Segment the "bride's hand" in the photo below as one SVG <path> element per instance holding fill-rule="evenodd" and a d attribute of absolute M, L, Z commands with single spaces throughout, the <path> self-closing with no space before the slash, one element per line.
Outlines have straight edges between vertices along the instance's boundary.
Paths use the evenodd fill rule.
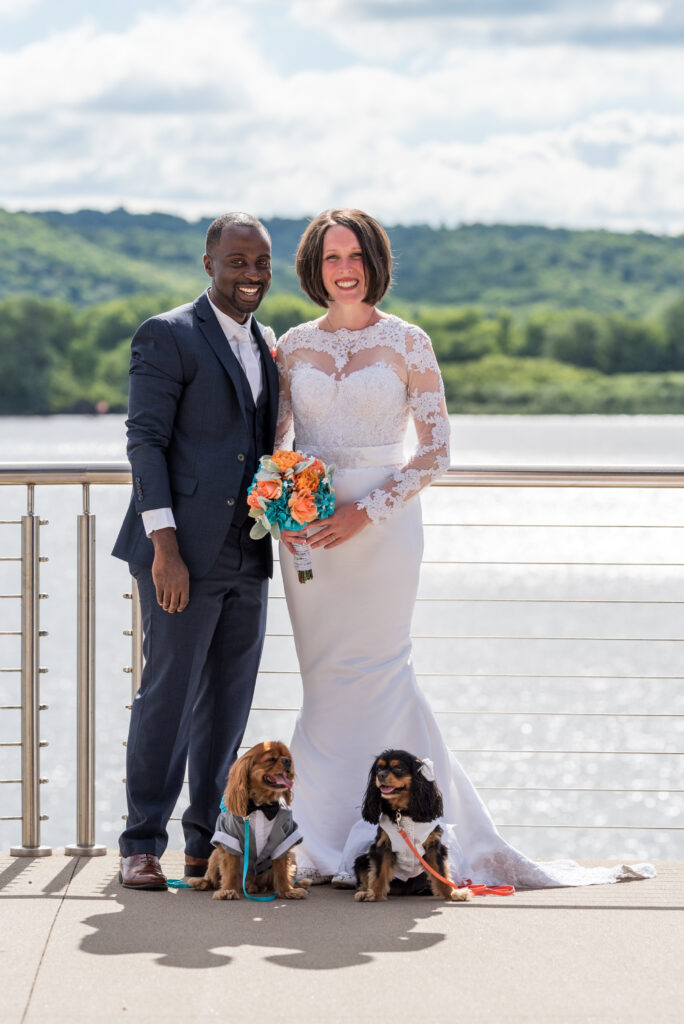
<path fill-rule="evenodd" d="M 314 524 L 306 530 L 307 542 L 311 548 L 330 548 L 335 547 L 345 542 L 369 525 L 371 521 L 364 509 L 358 509 L 355 504 L 348 504 L 339 507 L 332 516 L 319 523 Z"/>

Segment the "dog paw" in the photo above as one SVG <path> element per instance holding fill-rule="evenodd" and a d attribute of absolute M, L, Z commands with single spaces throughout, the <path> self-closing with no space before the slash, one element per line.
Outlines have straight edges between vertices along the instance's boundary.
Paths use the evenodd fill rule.
<path fill-rule="evenodd" d="M 355 895 L 355 901 L 362 902 L 376 902 L 376 897 L 372 891 L 368 890 L 358 890 Z"/>
<path fill-rule="evenodd" d="M 473 898 L 470 889 L 466 887 L 454 890 L 451 890 L 447 897 L 448 900 L 458 902 L 465 901 L 469 901 Z"/>
<path fill-rule="evenodd" d="M 235 900 L 239 899 L 239 895 L 235 889 L 219 889 L 214 893 L 212 898 L 216 900 Z"/>
<path fill-rule="evenodd" d="M 278 893 L 279 898 L 292 899 L 305 899 L 308 897 L 308 893 L 304 890 L 296 887 Z"/>
<path fill-rule="evenodd" d="M 308 878 L 297 878 L 294 884 L 295 887 L 305 888 L 309 888 L 312 884 L 312 880 Z"/>
<path fill-rule="evenodd" d="M 212 886 L 208 879 L 203 877 L 201 878 L 189 878 L 187 881 L 189 886 L 198 890 L 203 891 L 210 890 Z"/>

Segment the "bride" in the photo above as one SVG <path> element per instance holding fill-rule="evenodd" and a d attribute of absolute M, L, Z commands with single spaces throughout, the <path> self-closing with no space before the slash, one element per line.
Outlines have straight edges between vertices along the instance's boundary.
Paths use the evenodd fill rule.
<path fill-rule="evenodd" d="M 298 855 L 298 870 L 316 880 L 353 884 L 353 859 L 370 845 L 376 828 L 360 819 L 360 806 L 373 758 L 385 748 L 402 748 L 432 761 L 444 801 L 445 841 L 449 847 L 452 878 L 530 888 L 583 884 L 652 876 L 652 866 L 583 869 L 573 862 L 534 863 L 504 841 L 462 768 L 446 748 L 427 700 L 418 687 L 412 661 L 410 626 L 417 591 L 423 544 L 419 492 L 449 467 L 449 423 L 440 372 L 428 336 L 419 328 L 375 308 L 390 286 L 392 259 L 388 236 L 375 219 L 357 209 L 330 210 L 313 219 L 301 239 L 295 264 L 304 292 L 327 312 L 319 319 L 291 329 L 277 342 L 276 359 L 280 376 L 280 403 L 276 447 L 284 447 L 293 425 L 296 448 L 335 466 L 336 511 L 332 517 L 299 533 L 283 534 L 281 566 L 303 684 L 303 701 L 291 745 L 298 776 L 293 810 L 305 839 Z M 310 544 L 314 581 L 301 586 L 292 557 L 294 540 Z M 412 457 L 405 462 L 403 444 L 410 416 L 419 439 Z"/>

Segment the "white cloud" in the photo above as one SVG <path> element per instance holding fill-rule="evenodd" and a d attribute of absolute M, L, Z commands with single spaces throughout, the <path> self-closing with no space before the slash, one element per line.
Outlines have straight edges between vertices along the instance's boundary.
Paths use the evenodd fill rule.
<path fill-rule="evenodd" d="M 8 20 L 18 20 L 25 17 L 28 12 L 38 4 L 41 0 L 0 0 L 0 18 L 4 18 Z"/>
<path fill-rule="evenodd" d="M 674 39 L 684 39 L 684 11 L 679 0 L 293 0 L 293 12 L 302 24 L 324 24 L 340 43 L 368 59 L 414 55 L 415 60 L 428 60 L 450 40 L 469 45 L 542 45 L 571 43 L 632 48 L 647 45 L 670 46 Z"/>
<path fill-rule="evenodd" d="M 605 51 L 566 45 L 467 48 L 449 37 L 430 66 L 408 72 L 402 63 L 357 60 L 348 67 L 307 70 L 305 58 L 289 73 L 274 70 L 259 42 L 259 11 L 212 0 L 196 0 L 179 15 L 141 13 L 126 32 L 101 32 L 92 20 L 6 56 L 0 66 L 0 157 L 4 170 L 1 206 L 30 208 L 126 205 L 135 210 L 163 209 L 198 216 L 238 207 L 266 215 L 311 213 L 331 205 L 365 205 L 387 221 L 516 221 L 684 231 L 684 120 L 679 113 L 684 50 Z M 326 0 L 330 12 L 338 0 Z"/>

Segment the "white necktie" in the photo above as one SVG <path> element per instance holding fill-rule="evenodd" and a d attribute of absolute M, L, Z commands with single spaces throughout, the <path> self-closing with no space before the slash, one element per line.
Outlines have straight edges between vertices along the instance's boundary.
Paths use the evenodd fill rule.
<path fill-rule="evenodd" d="M 236 351 L 237 357 L 249 383 L 255 404 L 258 399 L 261 388 L 261 370 L 260 361 L 254 351 L 250 329 L 236 325 L 233 329 L 233 338 L 237 342 Z M 251 317 L 248 322 L 251 324 Z"/>

